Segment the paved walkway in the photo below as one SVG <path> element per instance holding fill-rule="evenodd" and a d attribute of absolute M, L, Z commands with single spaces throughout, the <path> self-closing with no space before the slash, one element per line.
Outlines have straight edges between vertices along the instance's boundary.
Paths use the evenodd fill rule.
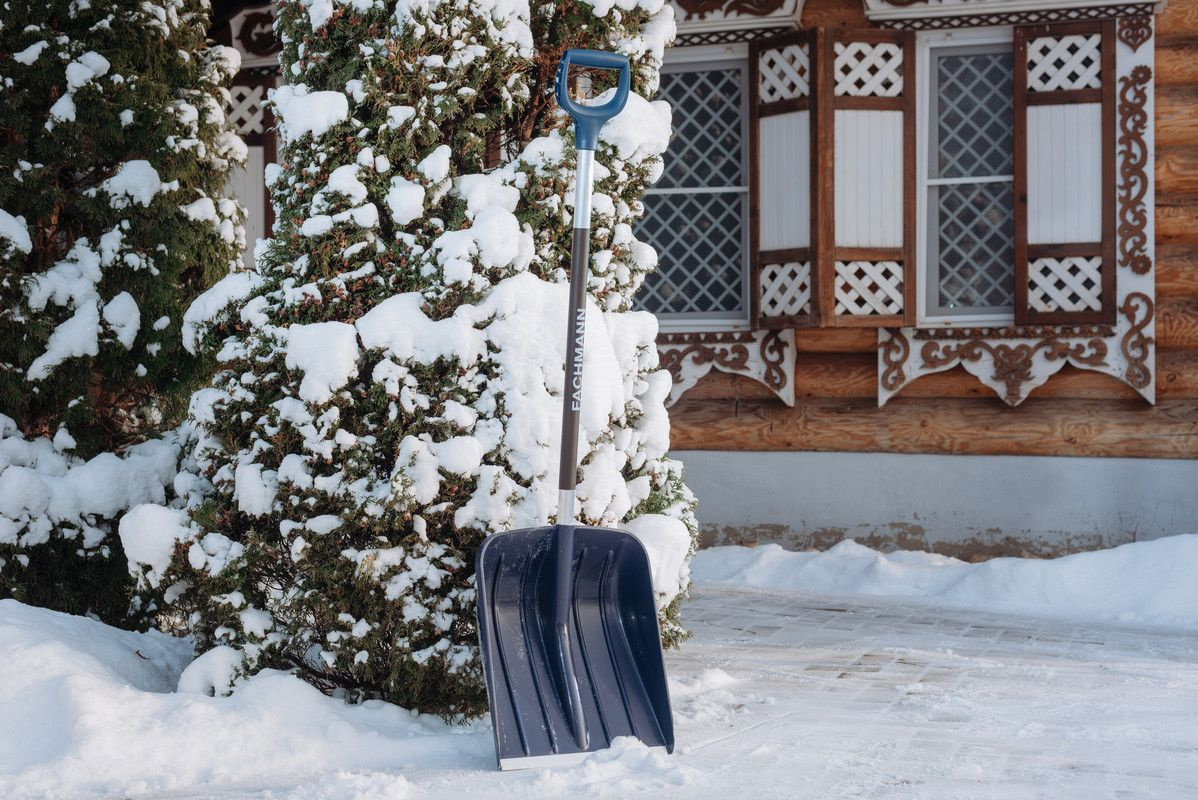
<path fill-rule="evenodd" d="M 1198 800 L 1198 635 L 1096 627 L 975 613 L 933 610 L 903 603 L 825 598 L 708 586 L 698 588 L 683 614 L 695 637 L 667 657 L 679 749 L 669 758 L 626 741 L 576 767 L 501 773 L 495 770 L 492 734 L 485 722 L 413 739 L 405 727 L 389 747 L 386 725 L 366 740 L 373 756 L 345 771 L 208 787 L 115 795 L 176 800 L 457 800 L 639 799 L 650 800 L 837 800 L 1103 800 L 1152 798 Z M 348 722 L 314 723 L 331 746 L 356 731 Z"/>
<path fill-rule="evenodd" d="M 909 606 L 710 587 L 699 588 L 683 614 L 695 637 L 667 660 L 672 675 L 695 692 L 674 692 L 679 726 L 679 766 L 697 769 L 678 796 L 762 797 L 977 798 L 1198 798 L 1198 635 L 1108 628 Z M 707 672 L 718 667 L 735 682 Z"/>

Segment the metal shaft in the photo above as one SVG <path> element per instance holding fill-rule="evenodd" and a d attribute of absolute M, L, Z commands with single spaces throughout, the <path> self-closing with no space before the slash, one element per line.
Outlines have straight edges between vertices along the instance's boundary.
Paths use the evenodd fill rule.
<path fill-rule="evenodd" d="M 559 504 L 555 537 L 556 548 L 554 622 L 556 632 L 558 665 L 568 700 L 568 713 L 577 745 L 585 751 L 589 745 L 589 734 L 572 657 L 570 613 L 572 607 L 575 527 L 576 521 L 574 512 L 577 475 L 577 447 L 582 400 L 587 278 L 589 261 L 589 233 L 591 209 L 593 151 L 579 149 L 577 163 L 570 287 L 570 301 L 568 314 L 559 478 Z"/>
<path fill-rule="evenodd" d="M 564 398 L 561 433 L 561 450 L 559 474 L 559 493 L 558 524 L 569 525 L 575 523 L 574 500 L 577 477 L 579 419 L 582 402 L 584 349 L 586 314 L 586 291 L 589 262 L 589 243 L 594 153 L 590 150 L 579 150 L 576 169 L 574 217 L 570 286 L 570 301 L 567 324 Z"/>

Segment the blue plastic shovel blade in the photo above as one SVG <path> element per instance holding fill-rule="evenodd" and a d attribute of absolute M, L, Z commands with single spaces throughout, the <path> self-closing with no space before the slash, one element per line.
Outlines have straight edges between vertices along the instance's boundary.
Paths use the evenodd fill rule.
<path fill-rule="evenodd" d="M 604 749 L 618 736 L 634 736 L 649 746 L 673 751 L 674 733 L 648 559 L 641 542 L 625 531 L 575 526 L 569 647 L 581 697 L 586 739 L 585 747 L 577 741 L 567 686 L 556 656 L 557 639 L 553 626 L 555 604 L 556 526 L 497 533 L 484 540 L 476 560 L 480 642 L 500 769 L 517 769 L 581 760 L 587 752 Z"/>

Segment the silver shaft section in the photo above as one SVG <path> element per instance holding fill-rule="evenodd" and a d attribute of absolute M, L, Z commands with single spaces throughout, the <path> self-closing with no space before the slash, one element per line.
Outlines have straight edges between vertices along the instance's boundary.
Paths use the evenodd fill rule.
<path fill-rule="evenodd" d="M 559 502 L 558 509 L 557 524 L 562 525 L 574 525 L 577 521 L 574 514 L 575 498 L 575 490 L 559 490 Z"/>
<path fill-rule="evenodd" d="M 594 151 L 588 150 L 578 150 L 577 155 L 575 197 L 573 223 L 574 229 L 589 228 L 591 220 L 593 168 Z"/>

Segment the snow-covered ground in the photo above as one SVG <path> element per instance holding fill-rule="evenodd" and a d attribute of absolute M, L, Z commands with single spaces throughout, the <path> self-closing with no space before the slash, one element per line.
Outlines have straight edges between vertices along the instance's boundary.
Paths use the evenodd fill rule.
<path fill-rule="evenodd" d="M 904 598 L 937 607 L 1002 612 L 1085 622 L 1107 622 L 1198 630 L 1198 534 L 1169 537 L 1051 559 L 997 558 L 975 564 L 926 552 L 904 551 L 884 554 L 847 539 L 825 551 L 789 552 L 777 545 L 714 548 L 700 552 L 692 562 L 692 578 L 697 582 L 815 593 Z"/>
<path fill-rule="evenodd" d="M 376 800 L 423 797 L 884 798 L 1198 798 L 1198 604 L 1198 535 L 1047 562 L 1010 560 L 975 566 L 923 554 L 882 555 L 848 544 L 821 555 L 727 548 L 700 553 L 693 568 L 699 582 L 683 616 L 695 637 L 667 658 L 679 747 L 675 756 L 660 756 L 629 740 L 571 769 L 497 773 L 488 724 L 453 727 L 378 702 L 350 708 L 281 673 L 262 673 L 225 698 L 173 691 L 190 656 L 187 645 L 163 636 L 119 632 L 92 621 L 0 601 L 0 798 L 219 798 L 231 800 Z"/>

